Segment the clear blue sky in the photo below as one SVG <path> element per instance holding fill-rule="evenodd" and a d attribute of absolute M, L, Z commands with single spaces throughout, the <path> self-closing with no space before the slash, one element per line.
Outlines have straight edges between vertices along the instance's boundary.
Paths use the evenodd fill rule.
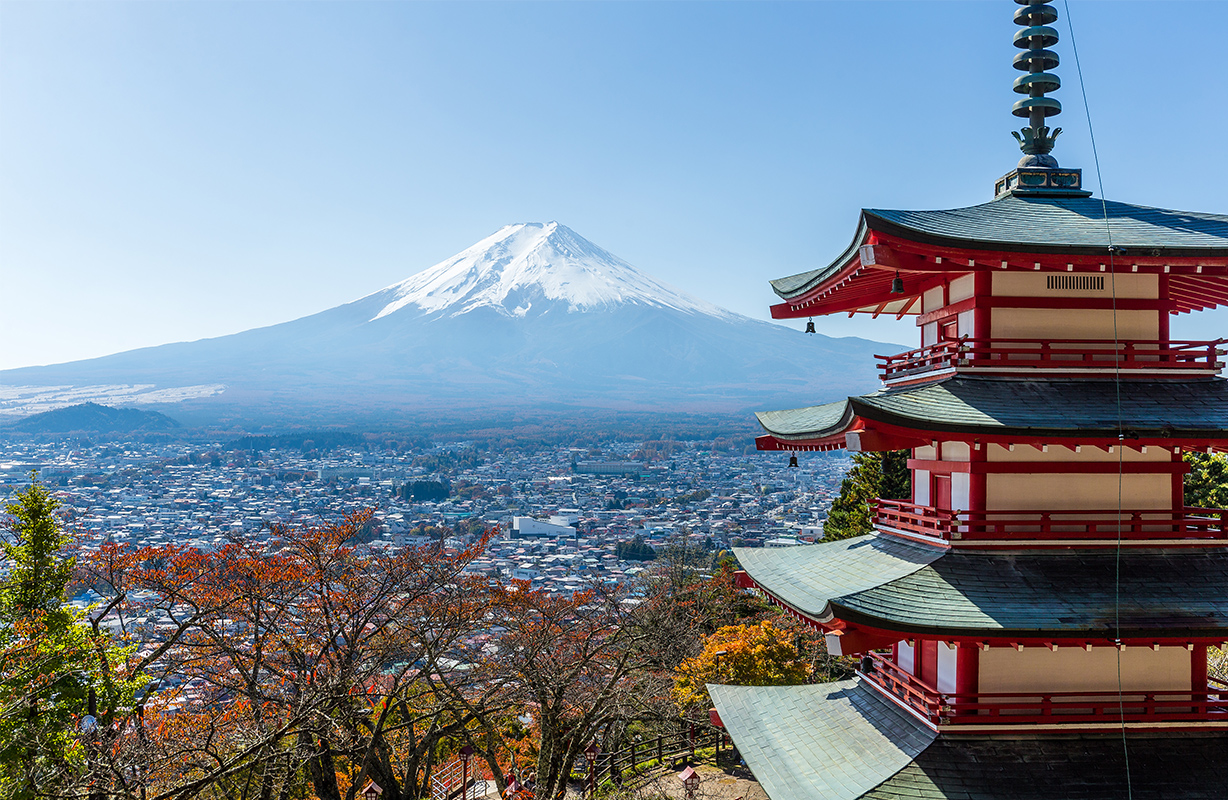
<path fill-rule="evenodd" d="M 848 244 L 860 207 L 946 208 L 982 203 L 1020 155 L 1008 131 L 1023 124 L 1010 115 L 1013 1 L 885 2 L 80 2 L 0 0 L 0 368 L 64 361 L 148 345 L 224 334 L 303 316 L 375 291 L 447 257 L 509 222 L 555 220 L 677 287 L 750 316 L 767 316 L 769 279 L 824 265 Z M 1228 214 L 1226 2 L 1071 2 L 1108 197 L 1118 201 Z M 1093 162 L 1061 0 L 1063 135 L 1054 154 L 1094 182 Z M 912 342 L 913 329 L 838 317 L 817 322 L 825 333 Z M 1174 335 L 1219 336 L 1224 315 L 1175 324 Z"/>

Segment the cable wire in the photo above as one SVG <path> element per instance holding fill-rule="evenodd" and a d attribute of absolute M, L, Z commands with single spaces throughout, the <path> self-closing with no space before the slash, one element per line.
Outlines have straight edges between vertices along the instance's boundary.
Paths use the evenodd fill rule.
<path fill-rule="evenodd" d="M 1115 555 L 1114 623 L 1120 726 L 1127 793 L 1127 798 L 1133 800 L 1129 752 L 1125 716 L 1121 661 L 1123 646 L 1121 639 L 1120 612 L 1123 499 L 1123 483 L 1125 434 L 1121 398 L 1121 363 L 1115 279 L 1115 258 L 1118 248 L 1114 245 L 1088 99 L 1075 38 L 1068 0 L 1063 0 L 1067 24 L 1090 138 L 1108 245 L 1114 348 L 1114 376 L 1118 433 L 1117 537 Z M 1159 313 L 1166 313 L 1162 308 Z"/>

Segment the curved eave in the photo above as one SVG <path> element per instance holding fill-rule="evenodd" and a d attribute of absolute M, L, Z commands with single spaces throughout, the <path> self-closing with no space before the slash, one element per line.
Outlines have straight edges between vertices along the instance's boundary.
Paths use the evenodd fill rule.
<path fill-rule="evenodd" d="M 739 752 L 771 800 L 1050 800 L 1057 797 L 1085 800 L 1116 798 L 1210 800 L 1223 797 L 1223 769 L 1228 733 L 1199 731 L 1131 732 L 1127 751 L 1120 735 L 1072 735 L 1068 733 L 1034 733 L 1010 736 L 944 736 L 858 679 L 800 686 L 708 686 L 709 694 Z"/>
<path fill-rule="evenodd" d="M 752 581 L 772 598 L 825 628 L 846 628 L 891 633 L 900 638 L 912 635 L 958 639 L 1040 639 L 1221 640 L 1228 631 L 1228 551 L 1137 550 L 1122 554 L 1092 550 L 992 552 L 948 551 L 879 534 L 843 541 L 786 549 L 735 549 L 735 554 Z"/>
<path fill-rule="evenodd" d="M 903 449 L 957 433 L 961 440 L 1057 442 L 1074 439 L 1090 445 L 1119 438 L 1119 416 L 1130 442 L 1151 444 L 1174 443 L 1208 446 L 1228 440 L 1228 383 L 1221 377 L 1178 382 L 1124 381 L 1119 392 L 1114 382 L 1049 379 L 1019 380 L 957 376 L 939 381 L 880 392 L 814 407 L 756 413 L 767 435 L 756 440 L 760 450 L 823 450 L 848 445 L 857 450 Z"/>
<path fill-rule="evenodd" d="M 908 766 L 936 739 L 936 732 L 856 679 L 817 685 L 791 686 L 707 686 L 721 719 L 762 788 L 772 800 L 857 800 Z"/>
<path fill-rule="evenodd" d="M 919 312 L 919 295 L 941 278 L 974 270 L 1000 269 L 1103 272 L 1110 267 L 1132 271 L 1172 273 L 1170 296 L 1175 312 L 1181 313 L 1228 304 L 1228 217 L 1166 210 L 1096 200 L 1007 198 L 978 206 L 942 211 L 862 210 L 853 242 L 829 266 L 770 281 L 774 290 L 785 302 L 771 306 L 772 317 L 780 319 L 856 312 L 902 316 Z M 1101 208 L 1108 208 L 1114 243 L 1123 250 L 1115 263 L 1109 256 Z M 904 282 L 904 293 L 891 293 L 891 284 L 896 275 Z"/>
<path fill-rule="evenodd" d="M 944 549 L 885 536 L 871 535 L 840 541 L 787 549 L 734 548 L 733 552 L 742 568 L 757 586 L 782 604 L 817 622 L 824 623 L 834 619 L 830 602 L 843 596 L 874 588 L 884 582 L 910 574 L 943 556 Z"/>

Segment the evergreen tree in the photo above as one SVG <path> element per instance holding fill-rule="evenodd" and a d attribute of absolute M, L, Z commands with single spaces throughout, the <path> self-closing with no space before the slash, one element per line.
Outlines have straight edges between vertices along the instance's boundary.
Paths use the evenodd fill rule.
<path fill-rule="evenodd" d="M 69 794 L 91 779 L 92 761 L 120 717 L 128 711 L 143 678 L 125 675 L 126 651 L 113 645 L 107 636 L 89 627 L 82 614 L 66 606 L 66 593 L 74 561 L 63 552 L 69 541 L 56 516 L 58 504 L 45 487 L 35 483 L 28 489 L 16 492 L 14 501 L 6 507 L 8 538 L 0 544 L 11 565 L 10 573 L 0 584 L 0 799 Z"/>
<path fill-rule="evenodd" d="M 1184 501 L 1186 506 L 1205 508 L 1228 508 L 1228 456 L 1222 453 L 1184 452 L 1183 459 L 1191 471 L 1184 477 Z"/>
<path fill-rule="evenodd" d="M 853 465 L 842 483 L 840 493 L 834 500 L 824 527 L 825 541 L 844 539 L 869 533 L 873 530 L 873 503 L 876 498 L 891 499 L 909 499 L 911 495 L 911 477 L 906 465 L 909 450 L 857 453 L 852 454 Z"/>

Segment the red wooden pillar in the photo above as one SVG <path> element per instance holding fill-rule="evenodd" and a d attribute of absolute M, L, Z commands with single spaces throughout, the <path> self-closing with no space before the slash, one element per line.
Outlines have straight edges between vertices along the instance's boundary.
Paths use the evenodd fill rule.
<path fill-rule="evenodd" d="M 973 338 L 982 341 L 990 340 L 991 332 L 991 309 L 988 304 L 988 300 L 992 295 L 992 273 L 988 270 L 982 270 L 975 273 L 974 284 Z"/>
<path fill-rule="evenodd" d="M 1170 299 L 1170 276 L 1162 273 L 1159 277 L 1159 297 L 1162 301 L 1158 313 L 1158 338 L 1165 346 L 1169 343 L 1170 331 L 1170 309 L 1172 305 L 1170 302 L 1162 302 Z"/>
<path fill-rule="evenodd" d="M 964 702 L 970 702 L 974 699 L 969 696 L 978 693 L 979 681 L 979 651 L 975 644 L 967 643 L 960 646 L 957 653 L 955 693 Z"/>
<path fill-rule="evenodd" d="M 1195 644 L 1191 653 L 1191 681 L 1192 691 L 1199 693 L 1206 691 L 1208 683 L 1208 667 L 1207 663 L 1208 649 L 1207 645 L 1199 645 Z"/>
<path fill-rule="evenodd" d="M 1172 498 L 1172 511 L 1182 519 L 1184 515 L 1184 476 L 1188 469 L 1183 467 L 1172 472 L 1171 490 Z M 1176 464 L 1183 464 L 1182 449 L 1178 446 L 1173 446 L 1171 450 L 1171 463 Z"/>
<path fill-rule="evenodd" d="M 984 512 L 987 508 L 987 475 L 982 467 L 974 466 L 987 463 L 987 455 L 988 445 L 983 443 L 979 447 L 975 442 L 969 445 L 969 458 L 970 462 L 969 477 L 969 492 L 968 511 Z"/>
<path fill-rule="evenodd" d="M 1191 690 L 1195 701 L 1200 701 L 1205 704 L 1207 698 L 1208 680 L 1207 653 L 1208 647 L 1204 645 L 1194 645 L 1191 654 Z M 1208 710 L 1205 705 L 1195 709 L 1205 714 Z"/>
<path fill-rule="evenodd" d="M 918 639 L 915 641 L 914 658 L 914 673 L 924 682 L 936 688 L 938 681 L 938 641 Z"/>

